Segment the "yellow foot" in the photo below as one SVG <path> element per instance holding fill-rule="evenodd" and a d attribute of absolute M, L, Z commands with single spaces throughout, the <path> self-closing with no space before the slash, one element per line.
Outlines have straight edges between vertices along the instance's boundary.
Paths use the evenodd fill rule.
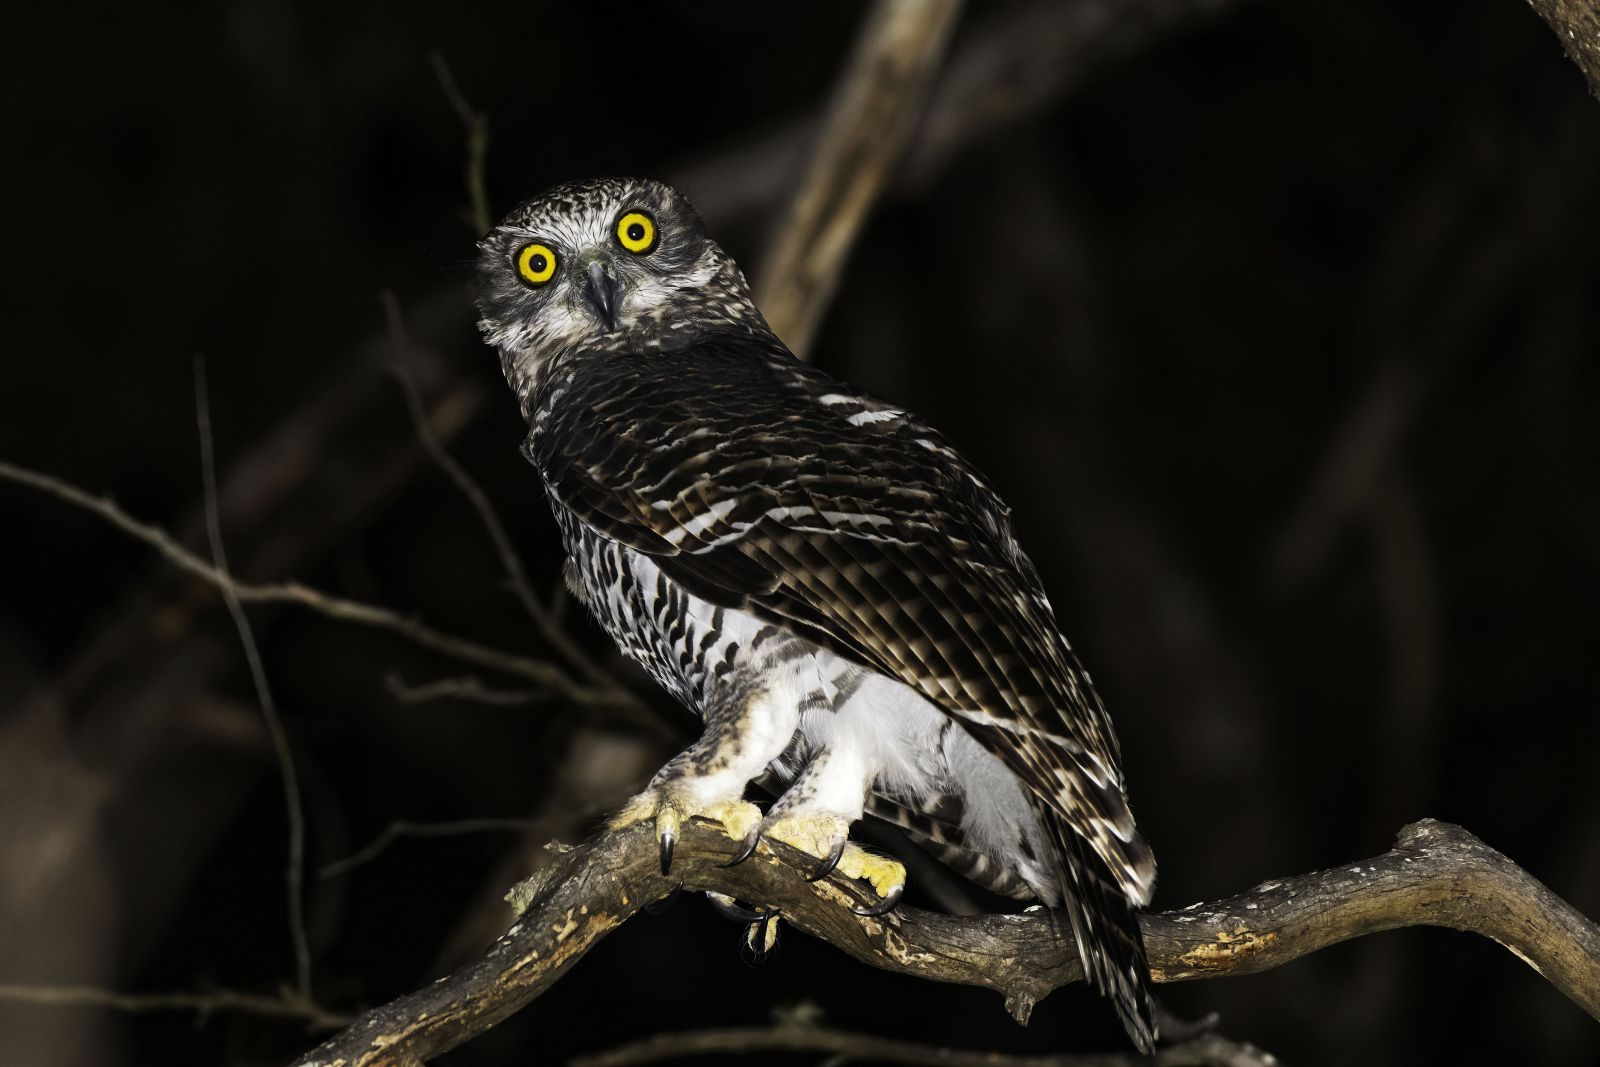
<path fill-rule="evenodd" d="M 660 867 L 663 874 L 669 873 L 676 841 L 682 823 L 695 816 L 720 823 L 729 836 L 742 842 L 753 836 L 762 818 L 761 811 L 755 805 L 738 798 L 701 802 L 680 784 L 669 781 L 649 789 L 631 799 L 609 822 L 610 829 L 619 829 L 653 819 L 660 848 Z"/>
<path fill-rule="evenodd" d="M 858 914 L 873 916 L 885 914 L 897 904 L 903 894 L 906 878 L 905 867 L 894 859 L 872 853 L 847 840 L 849 822 L 838 816 L 823 814 L 779 816 L 762 827 L 764 836 L 780 841 L 823 860 L 810 876 L 811 880 L 822 878 L 836 869 L 848 877 L 868 881 L 882 899 L 876 905 L 854 909 Z"/>

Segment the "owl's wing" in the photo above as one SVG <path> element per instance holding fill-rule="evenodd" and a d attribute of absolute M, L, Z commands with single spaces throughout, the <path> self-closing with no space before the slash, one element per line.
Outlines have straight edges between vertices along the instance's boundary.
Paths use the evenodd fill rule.
<path fill-rule="evenodd" d="M 876 671 L 898 679 L 940 707 L 1013 771 L 1034 796 L 1056 841 L 1064 889 L 1085 908 L 1117 906 L 1098 897 L 1123 897 L 1120 935 L 1133 915 L 1126 902 L 1147 903 L 1155 864 L 1125 802 L 1117 743 L 1104 709 L 1059 629 L 1035 571 L 1013 535 L 1008 509 L 977 470 L 922 421 L 854 391 L 790 356 L 781 346 L 754 338 L 713 338 L 676 353 L 577 358 L 552 372 L 539 395 L 527 451 L 556 503 L 604 536 L 646 553 L 695 596 L 787 626 Z M 1109 935 L 1099 918 L 1068 905 L 1080 945 Z M 1084 953 L 1092 978 L 1123 999 L 1127 981 Z"/>

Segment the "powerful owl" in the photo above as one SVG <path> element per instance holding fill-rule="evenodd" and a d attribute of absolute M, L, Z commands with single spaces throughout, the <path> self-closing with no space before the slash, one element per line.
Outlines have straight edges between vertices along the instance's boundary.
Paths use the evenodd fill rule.
<path fill-rule="evenodd" d="M 1057 624 L 1035 569 L 1015 537 L 1010 511 L 982 474 L 923 419 L 848 386 L 793 356 L 764 320 L 737 265 L 710 237 L 684 195 L 654 180 L 606 179 L 559 185 L 519 205 L 479 243 L 479 328 L 498 355 L 530 428 L 523 450 L 541 477 L 565 543 L 568 582 L 621 649 L 703 720 L 704 732 L 615 817 L 617 825 L 652 819 L 667 870 L 679 825 L 694 815 L 717 821 L 750 853 L 765 836 L 818 856 L 817 877 L 835 871 L 869 881 L 881 897 L 877 915 L 895 906 L 905 883 L 904 867 L 847 840 L 851 825 L 867 814 L 895 825 L 963 875 L 1000 894 L 1041 901 L 1066 913 L 1089 980 L 1113 999 L 1134 1042 L 1148 1052 L 1156 1036 L 1137 912 L 1151 898 L 1155 861 L 1129 810 L 1117 741 L 1105 709 Z M 777 795 L 765 813 L 743 798 L 752 781 Z"/>

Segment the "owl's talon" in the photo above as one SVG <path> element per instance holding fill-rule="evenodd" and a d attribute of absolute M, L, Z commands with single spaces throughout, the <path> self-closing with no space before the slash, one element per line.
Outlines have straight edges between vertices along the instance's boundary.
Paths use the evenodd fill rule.
<path fill-rule="evenodd" d="M 837 868 L 844 854 L 846 844 L 846 840 L 841 838 L 833 847 L 829 853 L 806 877 L 807 882 L 814 882 L 825 878 Z"/>
<path fill-rule="evenodd" d="M 760 836 L 759 831 L 752 831 L 745 839 L 738 853 L 728 861 L 719 865 L 723 868 L 731 868 L 742 863 L 753 855 L 759 842 Z"/>
<path fill-rule="evenodd" d="M 762 922 L 777 913 L 771 910 L 760 912 L 750 909 L 738 904 L 735 899 L 725 894 L 707 890 L 705 896 L 719 914 L 728 920 L 748 925 Z"/>
<path fill-rule="evenodd" d="M 894 909 L 899 903 L 903 895 L 904 887 L 902 883 L 891 888 L 881 901 L 873 905 L 852 907 L 852 911 L 857 915 L 864 917 L 875 918 L 884 916 Z"/>
<path fill-rule="evenodd" d="M 836 870 L 847 877 L 867 881 L 884 900 L 857 913 L 871 917 L 885 914 L 896 906 L 903 892 L 906 876 L 905 867 L 894 859 L 872 853 L 849 841 L 847 836 L 850 820 L 841 816 L 828 813 L 791 813 L 768 818 L 763 824 L 764 835 L 819 858 L 819 862 L 807 876 L 807 881 L 819 881 Z"/>
<path fill-rule="evenodd" d="M 697 800 L 681 780 L 671 780 L 651 788 L 631 799 L 610 821 L 611 829 L 621 829 L 646 820 L 653 820 L 658 841 L 660 870 L 664 876 L 670 873 L 681 824 L 690 817 L 698 817 L 719 823 L 728 835 L 742 842 L 747 840 L 761 821 L 761 812 L 756 806 L 740 798 L 703 803 Z"/>

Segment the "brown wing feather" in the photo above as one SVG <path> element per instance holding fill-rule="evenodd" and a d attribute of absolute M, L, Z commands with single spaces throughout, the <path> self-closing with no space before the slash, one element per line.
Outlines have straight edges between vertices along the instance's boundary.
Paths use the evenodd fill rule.
<path fill-rule="evenodd" d="M 1057 626 L 1033 567 L 1012 534 L 1008 510 L 977 471 L 922 421 L 860 395 L 791 357 L 781 346 L 748 337 L 712 339 L 680 352 L 577 358 L 551 372 L 535 399 L 536 415 L 527 450 L 557 504 L 599 533 L 654 557 L 665 572 L 699 597 L 789 626 L 847 657 L 904 682 L 942 708 L 1017 774 L 1062 831 L 1063 890 L 1081 892 L 1115 885 L 1126 900 L 1145 903 L 1154 879 L 1154 861 L 1127 808 L 1115 737 L 1103 707 Z M 1103 966 L 1089 969 L 1099 985 L 1111 979 Z"/>

